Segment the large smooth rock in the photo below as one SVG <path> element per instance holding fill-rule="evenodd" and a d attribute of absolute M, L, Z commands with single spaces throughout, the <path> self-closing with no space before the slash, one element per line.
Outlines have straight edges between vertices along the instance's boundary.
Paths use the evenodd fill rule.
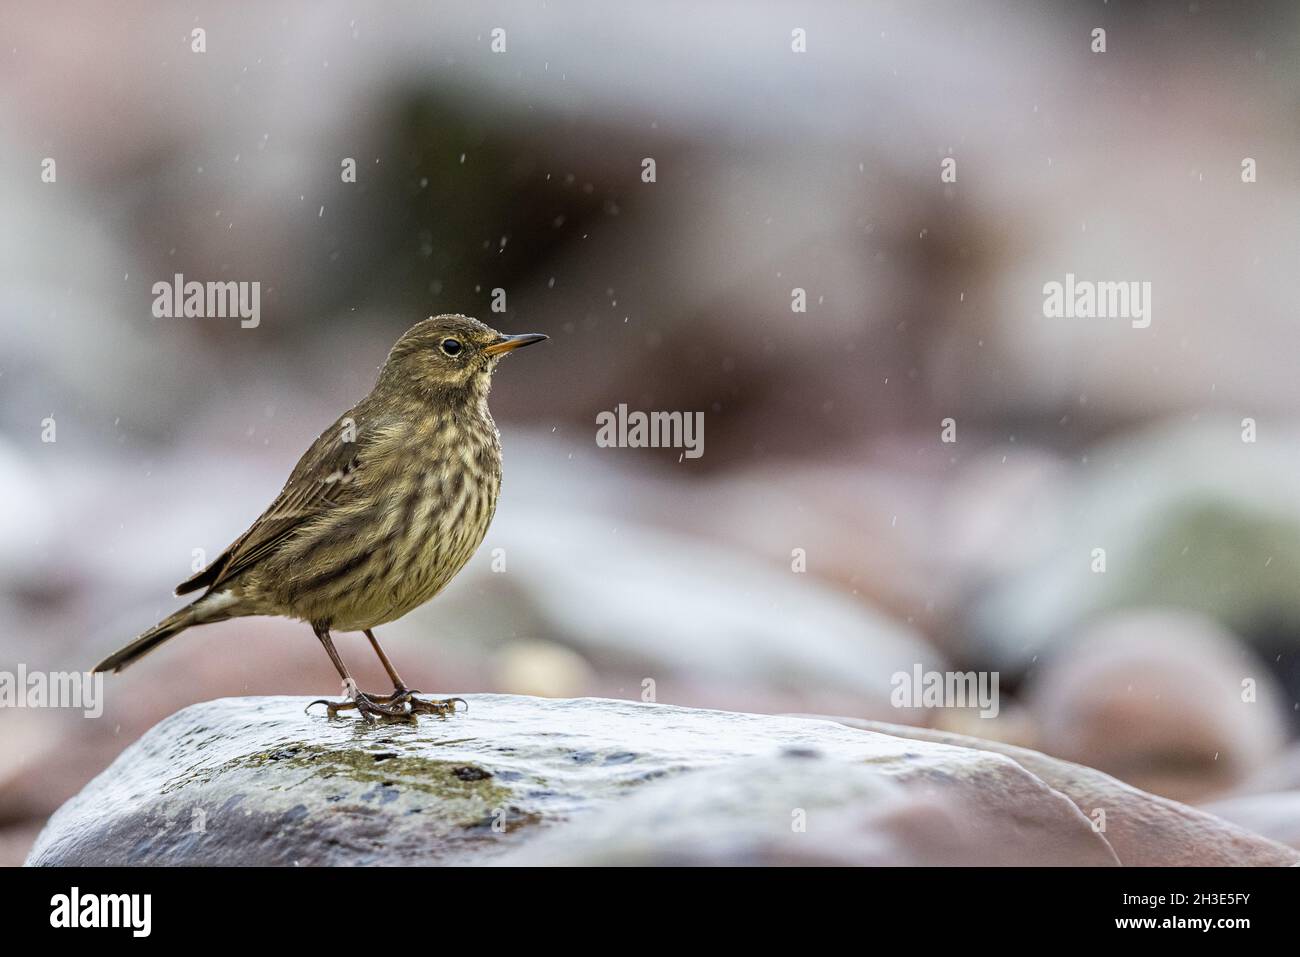
<path fill-rule="evenodd" d="M 972 746 L 914 739 L 819 718 L 728 713 L 603 699 L 547 699 L 478 694 L 469 698 L 471 711 L 448 718 L 373 725 L 303 713 L 308 699 L 287 697 L 222 699 L 187 708 L 156 726 L 50 819 L 27 860 L 37 865 L 158 864 L 701 863 L 1043 864 L 1113 865 L 1127 860 L 1072 799 L 1043 777 L 1062 763 L 1028 751 L 1026 760 Z M 1300 854 L 1188 808 L 1181 835 L 1209 847 L 1204 863 L 1291 864 Z M 1171 804 L 1114 783 L 1109 818 L 1146 813 Z M 1197 862 L 1195 847 L 1180 847 L 1177 854 L 1146 853 L 1143 863 Z"/>
<path fill-rule="evenodd" d="M 1182 801 L 1201 801 L 1235 787 L 1279 758 L 1285 746 L 1290 699 L 1271 674 L 1268 665 L 1210 619 L 1196 614 L 1166 609 L 1145 609 L 1114 613 L 1092 623 L 1068 644 L 1057 648 L 1028 677 L 1022 690 L 1035 729 L 1034 746 L 1055 756 L 1105 771 L 1138 787 Z"/>

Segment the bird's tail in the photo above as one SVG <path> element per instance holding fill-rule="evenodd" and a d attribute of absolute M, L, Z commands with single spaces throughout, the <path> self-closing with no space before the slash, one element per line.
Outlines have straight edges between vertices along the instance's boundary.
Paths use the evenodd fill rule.
<path fill-rule="evenodd" d="M 119 672 L 163 643 L 191 626 L 225 619 L 232 616 L 211 606 L 219 603 L 211 600 L 220 596 L 208 595 L 172 614 L 102 661 L 92 670 L 96 673 L 103 672 Z"/>

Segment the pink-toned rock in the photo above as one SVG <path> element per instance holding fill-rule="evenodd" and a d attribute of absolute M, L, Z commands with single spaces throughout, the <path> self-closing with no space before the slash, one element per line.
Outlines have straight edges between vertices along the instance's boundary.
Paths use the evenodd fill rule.
<path fill-rule="evenodd" d="M 1127 866 L 1287 866 L 1300 863 L 1300 852 L 1197 808 L 1142 791 L 1097 770 L 1020 747 L 919 728 L 844 718 L 837 719 L 850 726 L 906 738 L 1005 755 L 1056 793 L 1067 797 L 1087 820 L 1099 827 L 1104 819 L 1104 836 L 1119 862 Z"/>
<path fill-rule="evenodd" d="M 21 822 L 0 826 L 0 867 L 17 867 L 22 865 L 39 833 L 44 823 L 42 819 Z"/>
<path fill-rule="evenodd" d="M 1145 610 L 1115 614 L 1096 623 L 1077 639 L 1063 644 L 1029 675 L 1023 694 L 1037 725 L 1036 747 L 1049 754 L 1102 770 L 1145 789 L 1184 800 L 1195 800 L 1230 789 L 1273 759 L 1283 748 L 1287 736 L 1282 693 L 1263 663 L 1212 621 L 1188 612 Z"/>

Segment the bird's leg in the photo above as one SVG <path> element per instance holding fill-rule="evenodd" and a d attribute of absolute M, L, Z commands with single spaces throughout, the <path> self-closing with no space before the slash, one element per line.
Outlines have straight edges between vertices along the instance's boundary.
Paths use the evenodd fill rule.
<path fill-rule="evenodd" d="M 355 708 L 360 716 L 370 721 L 374 716 L 397 717 L 406 717 L 410 714 L 401 703 L 395 704 L 373 698 L 360 691 L 335 648 L 327 626 L 323 624 L 313 624 L 313 630 L 325 649 L 349 692 L 349 700 L 336 703 L 322 699 L 311 703 L 308 707 L 317 704 L 325 704 L 329 718 L 334 718 L 341 711 Z"/>
<path fill-rule="evenodd" d="M 370 697 L 372 701 L 390 704 L 408 704 L 412 713 L 431 713 L 443 716 L 455 713 L 457 701 L 468 709 L 468 704 L 462 698 L 453 698 L 441 700 L 426 700 L 415 697 L 422 692 L 407 687 L 379 643 L 371 628 L 364 632 L 393 683 L 395 691 L 390 695 Z"/>
<path fill-rule="evenodd" d="M 371 628 L 363 631 L 366 636 L 393 684 L 395 690 L 393 694 L 376 698 L 373 700 L 390 701 L 417 693 L 407 687 L 379 643 Z"/>

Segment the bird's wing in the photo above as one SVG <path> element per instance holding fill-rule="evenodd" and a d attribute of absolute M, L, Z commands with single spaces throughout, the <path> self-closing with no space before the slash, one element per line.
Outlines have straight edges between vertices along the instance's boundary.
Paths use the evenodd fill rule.
<path fill-rule="evenodd" d="M 176 594 L 181 595 L 203 588 L 216 589 L 269 555 L 306 521 L 335 506 L 346 497 L 357 469 L 364 465 L 367 449 L 383 431 L 385 423 L 374 419 L 367 421 L 358 410 L 346 414 L 319 436 L 298 462 L 277 498 L 244 534 L 203 570 L 175 587 Z"/>

